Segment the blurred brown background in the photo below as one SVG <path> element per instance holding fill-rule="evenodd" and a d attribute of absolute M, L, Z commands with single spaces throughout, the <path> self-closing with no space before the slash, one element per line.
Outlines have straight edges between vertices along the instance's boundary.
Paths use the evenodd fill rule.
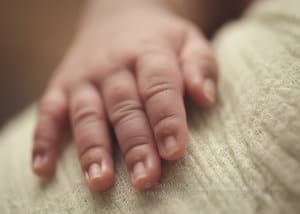
<path fill-rule="evenodd" d="M 0 70 L 1 74 L 0 79 L 0 126 L 9 118 L 29 104 L 36 100 L 42 92 L 49 75 L 53 70 L 62 57 L 71 40 L 76 25 L 75 25 L 80 8 L 80 0 L 56 0 L 48 1 L 28 0 L 24 1 L 18 0 L 0 0 L 1 5 L 0 10 Z"/>

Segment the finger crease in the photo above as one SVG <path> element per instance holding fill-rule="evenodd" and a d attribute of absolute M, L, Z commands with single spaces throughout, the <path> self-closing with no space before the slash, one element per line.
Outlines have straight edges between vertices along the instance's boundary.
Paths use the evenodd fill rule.
<path fill-rule="evenodd" d="M 95 149 L 102 150 L 103 150 L 109 153 L 110 155 L 112 151 L 105 146 L 101 144 L 96 144 L 98 145 L 93 144 L 91 145 L 86 147 L 80 151 L 78 153 L 78 157 L 79 155 L 80 159 L 86 154 L 90 151 Z"/>
<path fill-rule="evenodd" d="M 125 141 L 121 143 L 125 145 L 130 145 L 125 149 L 127 150 L 123 151 L 124 157 L 127 157 L 128 153 L 137 147 L 147 146 L 151 145 L 150 142 L 153 141 L 149 138 L 151 137 L 141 136 L 133 136 L 135 137 L 130 137 L 125 140 Z M 135 142 L 133 143 L 127 143 L 129 142 Z"/>
<path fill-rule="evenodd" d="M 146 92 L 143 97 L 145 102 L 149 101 L 149 100 L 158 95 L 160 95 L 164 93 L 175 92 L 177 91 L 177 89 L 176 87 L 172 87 L 169 83 L 163 83 L 159 82 L 161 83 L 155 83 L 157 84 L 153 85 L 144 91 L 146 91 Z"/>

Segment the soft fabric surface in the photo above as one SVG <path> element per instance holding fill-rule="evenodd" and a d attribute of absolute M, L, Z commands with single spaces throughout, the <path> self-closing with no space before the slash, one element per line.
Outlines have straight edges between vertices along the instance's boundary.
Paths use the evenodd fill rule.
<path fill-rule="evenodd" d="M 71 213 L 75 214 L 106 213 L 228 213 L 252 214 L 257 213 L 300 213 L 300 38 L 300 0 L 270 0 L 259 3 L 251 9 L 243 20 L 225 27 L 214 43 L 220 65 L 221 75 L 219 89 L 219 99 L 215 108 L 204 113 L 193 106 L 188 106 L 190 141 L 188 152 L 182 160 L 174 162 L 164 163 L 163 177 L 153 190 L 139 193 L 130 186 L 125 168 L 119 152 L 116 152 L 116 176 L 114 189 L 106 193 L 91 193 L 84 184 L 82 175 L 73 144 L 68 144 L 61 157 L 55 178 L 48 181 L 42 181 L 33 175 L 30 169 L 31 138 L 35 121 L 35 106 L 29 109 L 5 126 L 0 135 L 0 214 L 13 213 Z"/>

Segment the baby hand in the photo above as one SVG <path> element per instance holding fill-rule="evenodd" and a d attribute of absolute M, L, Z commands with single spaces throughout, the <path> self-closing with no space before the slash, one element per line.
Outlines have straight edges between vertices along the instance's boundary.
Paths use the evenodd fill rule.
<path fill-rule="evenodd" d="M 163 10 L 154 9 L 140 10 L 133 9 L 110 15 L 103 13 L 84 24 L 74 43 L 55 73 L 39 105 L 38 120 L 35 132 L 33 151 L 33 171 L 40 176 L 49 176 L 54 173 L 60 144 L 69 120 L 70 122 L 80 163 L 88 185 L 92 189 L 98 191 L 104 191 L 111 187 L 113 183 L 114 171 L 110 130 L 111 125 L 115 134 L 128 169 L 132 185 L 140 190 L 148 188 L 159 180 L 161 173 L 161 159 L 174 160 L 182 157 L 187 145 L 187 124 L 183 97 L 185 92 L 195 103 L 202 107 L 209 107 L 214 103 L 216 92 L 217 68 L 215 59 L 207 41 L 194 25 L 188 21 Z"/>

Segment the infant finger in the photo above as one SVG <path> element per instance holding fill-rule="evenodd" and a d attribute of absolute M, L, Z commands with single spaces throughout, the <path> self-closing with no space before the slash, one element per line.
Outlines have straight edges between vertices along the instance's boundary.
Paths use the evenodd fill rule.
<path fill-rule="evenodd" d="M 211 106 L 215 102 L 216 96 L 217 70 L 217 63 L 211 48 L 209 46 L 208 42 L 201 33 L 193 29 L 189 33 L 185 42 L 181 55 L 182 68 L 184 77 L 185 86 L 187 93 L 194 102 L 203 107 L 207 107 Z"/>
<path fill-rule="evenodd" d="M 113 185 L 113 179 L 114 173 L 110 137 L 102 101 L 97 89 L 88 84 L 84 84 L 72 92 L 70 100 L 70 116 L 72 123 L 73 133 L 81 165 L 85 175 L 86 181 L 90 188 L 96 191 L 105 191 Z"/>
<path fill-rule="evenodd" d="M 125 70 L 123 71 L 118 71 L 113 74 L 102 81 L 101 88 L 110 120 L 113 126 L 130 175 L 132 185 L 141 190 L 151 187 L 156 182 L 159 180 L 161 171 L 160 164 L 160 160 L 153 137 L 149 123 L 138 95 L 137 89 L 134 77 L 130 71 Z"/>
<path fill-rule="evenodd" d="M 33 150 L 32 155 L 32 168 L 35 173 L 40 176 L 51 176 L 55 171 L 57 157 L 59 150 L 59 144 L 63 137 L 64 131 L 65 126 L 67 121 L 67 100 L 65 94 L 62 90 L 58 89 L 50 89 L 44 96 L 41 101 L 39 105 L 38 112 L 38 121 L 35 129 Z"/>
<path fill-rule="evenodd" d="M 186 148 L 187 142 L 187 125 L 183 98 L 182 79 L 177 60 L 174 53 L 156 51 L 147 53 L 140 58 L 137 63 L 136 68 L 139 89 L 146 108 L 147 114 L 151 124 L 156 140 L 161 157 L 168 160 L 172 160 L 180 158 L 183 154 Z"/>

